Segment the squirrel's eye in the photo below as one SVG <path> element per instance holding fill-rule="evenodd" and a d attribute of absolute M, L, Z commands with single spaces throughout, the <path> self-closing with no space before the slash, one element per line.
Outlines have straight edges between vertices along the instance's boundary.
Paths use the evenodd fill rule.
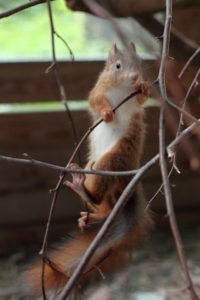
<path fill-rule="evenodd" d="M 120 63 L 116 63 L 116 69 L 120 70 L 119 69 L 121 68 L 121 64 Z"/>

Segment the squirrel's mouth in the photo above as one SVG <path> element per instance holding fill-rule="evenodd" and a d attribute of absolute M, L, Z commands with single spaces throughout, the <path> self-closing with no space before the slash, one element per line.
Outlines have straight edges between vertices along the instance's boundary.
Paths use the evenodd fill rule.
<path fill-rule="evenodd" d="M 132 74 L 127 74 L 126 77 L 125 75 L 123 79 L 122 77 L 120 81 L 119 79 L 120 84 L 124 86 L 125 87 L 134 89 L 135 84 L 138 82 L 138 76 L 136 76 Z"/>
<path fill-rule="evenodd" d="M 124 82 L 123 86 L 132 90 L 134 90 L 134 85 L 137 83 L 134 81 L 129 79 L 129 80 L 124 81 Z"/>

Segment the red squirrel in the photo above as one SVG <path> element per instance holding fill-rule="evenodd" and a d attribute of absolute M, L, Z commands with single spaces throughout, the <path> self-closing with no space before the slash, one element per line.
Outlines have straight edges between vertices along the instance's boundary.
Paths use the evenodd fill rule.
<path fill-rule="evenodd" d="M 94 122 L 101 117 L 104 121 L 94 129 L 90 136 L 88 162 L 85 168 L 88 169 L 114 171 L 125 171 L 139 168 L 141 155 L 143 147 L 145 131 L 143 119 L 144 112 L 142 106 L 149 94 L 149 84 L 143 80 L 140 59 L 136 52 L 135 46 L 132 42 L 129 47 L 120 51 L 115 44 L 111 47 L 105 66 L 89 96 L 89 102 L 91 115 Z M 90 213 L 81 211 L 78 223 L 80 230 L 76 236 L 48 255 L 53 265 L 46 264 L 44 278 L 46 291 L 55 295 L 61 290 L 68 280 L 79 262 L 83 254 L 96 235 L 103 222 L 110 212 L 130 180 L 130 176 L 117 176 L 111 177 L 87 174 L 73 174 L 73 181 L 65 183 L 76 192 L 90 206 Z M 140 184 L 138 184 L 132 196 L 128 201 L 123 210 L 114 223 L 88 264 L 85 270 L 78 281 L 77 286 L 84 286 L 93 279 L 101 278 L 101 272 L 105 275 L 125 265 L 130 259 L 130 254 L 138 243 L 144 240 L 152 226 L 152 220 L 151 213 L 146 209 L 146 203 Z M 41 294 L 41 261 L 25 272 L 24 276 L 27 288 L 30 293 Z M 115 113 L 111 110 L 127 96 L 139 88 L 143 92 L 124 103 Z M 77 165 L 72 165 L 72 168 L 77 168 Z"/>

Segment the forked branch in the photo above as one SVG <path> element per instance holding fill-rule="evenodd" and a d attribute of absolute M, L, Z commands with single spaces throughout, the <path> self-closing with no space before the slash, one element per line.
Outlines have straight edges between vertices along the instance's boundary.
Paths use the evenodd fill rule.
<path fill-rule="evenodd" d="M 173 203 L 171 190 L 169 180 L 166 161 L 165 142 L 165 123 L 164 119 L 165 107 L 167 103 L 167 94 L 165 80 L 166 63 L 166 59 L 169 53 L 170 38 L 170 34 L 172 18 L 172 0 L 166 0 L 166 13 L 164 30 L 163 37 L 163 43 L 161 61 L 158 78 L 159 84 L 162 100 L 160 112 L 159 125 L 159 138 L 160 160 L 160 165 L 163 183 L 163 186 L 165 198 L 168 217 L 176 248 L 177 253 L 185 278 L 188 289 L 190 293 L 191 300 L 197 300 L 198 297 L 193 284 L 189 271 L 185 254 L 183 248 L 182 240 L 177 224 Z"/>

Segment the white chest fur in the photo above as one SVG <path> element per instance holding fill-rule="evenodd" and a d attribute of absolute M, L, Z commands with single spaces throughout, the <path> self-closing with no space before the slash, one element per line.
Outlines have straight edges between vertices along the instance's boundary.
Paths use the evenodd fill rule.
<path fill-rule="evenodd" d="M 135 101 L 135 98 L 131 98 L 125 103 L 116 111 L 114 120 L 109 123 L 102 122 L 100 125 L 95 128 L 90 137 L 92 150 L 91 153 L 92 155 L 91 160 L 96 161 L 103 155 L 113 147 L 123 136 L 127 132 L 130 121 L 134 113 L 140 109 Z M 115 90 L 110 90 L 106 95 L 108 98 L 112 108 L 118 104 L 127 96 L 133 91 L 126 89 Z"/>

